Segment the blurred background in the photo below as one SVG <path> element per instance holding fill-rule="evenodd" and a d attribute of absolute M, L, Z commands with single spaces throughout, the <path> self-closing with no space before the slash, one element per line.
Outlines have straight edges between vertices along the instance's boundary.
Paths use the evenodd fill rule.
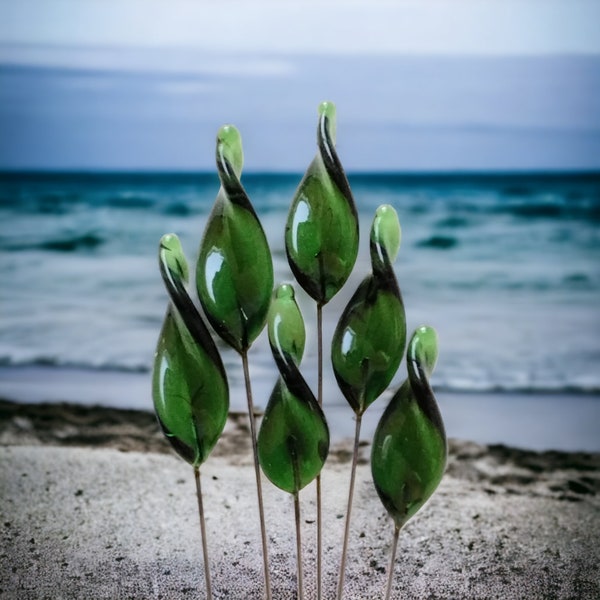
<path fill-rule="evenodd" d="M 0 0 L 0 391 L 0 397 L 26 402 L 59 401 L 152 409 L 149 385 L 153 351 L 167 302 L 156 264 L 157 241 L 164 232 L 178 232 L 192 264 L 219 183 L 214 166 L 214 139 L 219 126 L 231 122 L 241 130 L 245 152 L 244 184 L 270 237 L 277 281 L 291 280 L 283 244 L 283 226 L 294 191 L 316 150 L 317 105 L 324 99 L 334 101 L 338 110 L 337 146 L 361 215 L 362 249 L 354 274 L 325 314 L 328 336 L 353 290 L 370 269 L 365 241 L 374 209 L 382 202 L 394 204 L 403 225 L 403 245 L 396 265 L 410 330 L 424 322 L 434 325 L 440 334 L 440 360 L 433 379 L 450 435 L 533 448 L 600 449 L 595 423 L 600 421 L 600 65 L 600 3 L 586 0 L 469 0 L 276 2 L 119 0 Z M 251 361 L 258 405 L 264 408 L 276 375 L 265 336 L 258 339 Z M 352 415 L 330 375 L 325 402 L 335 436 L 351 435 Z M 309 347 L 304 367 L 309 384 L 315 379 L 314 306 L 300 294 L 309 332 Z M 238 356 L 222 348 L 231 376 L 233 408 L 246 405 Z M 373 406 L 367 434 L 385 405 L 386 395 Z M 402 365 L 395 384 L 405 377 Z"/>

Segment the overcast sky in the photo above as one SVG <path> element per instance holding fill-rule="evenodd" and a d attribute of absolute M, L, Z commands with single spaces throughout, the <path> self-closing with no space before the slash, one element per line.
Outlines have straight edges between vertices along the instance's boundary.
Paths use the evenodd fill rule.
<path fill-rule="evenodd" d="M 213 169 L 214 136 L 221 123 L 234 122 L 240 129 L 245 142 L 247 170 L 303 170 L 313 152 L 318 101 L 329 98 L 338 105 L 338 142 L 343 163 L 352 170 L 575 169 L 600 169 L 600 2 L 579 0 L 466 0 L 273 2 L 228 0 L 0 0 L 0 168 L 157 169 Z"/>

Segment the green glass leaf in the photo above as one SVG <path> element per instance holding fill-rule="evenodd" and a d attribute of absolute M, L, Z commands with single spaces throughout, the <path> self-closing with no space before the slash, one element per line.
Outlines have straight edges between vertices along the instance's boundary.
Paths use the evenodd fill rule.
<path fill-rule="evenodd" d="M 205 461 L 221 434 L 226 422 L 229 406 L 229 394 L 226 374 L 218 351 L 201 317 L 187 293 L 185 285 L 188 272 L 187 263 L 177 236 L 170 234 L 161 239 L 159 254 L 159 264 L 163 278 L 171 299 L 159 338 L 154 361 L 152 389 L 155 410 L 163 432 L 173 447 L 183 459 L 196 467 Z"/>
<path fill-rule="evenodd" d="M 330 102 L 323 102 L 319 108 L 319 120 L 317 136 L 318 152 L 306 172 L 295 194 L 288 216 L 285 233 L 286 252 L 291 269 L 296 279 L 308 294 L 320 304 L 326 304 L 342 287 L 351 273 L 357 257 L 359 234 L 357 212 L 348 181 L 335 149 L 335 105 Z"/>
<path fill-rule="evenodd" d="M 434 329 L 425 326 L 417 329 L 410 341 L 407 352 L 408 377 L 393 397 L 381 418 L 373 439 L 371 462 L 373 480 L 379 497 L 394 521 L 397 528 L 401 528 L 407 520 L 417 512 L 436 489 L 444 473 L 447 455 L 447 444 L 444 426 L 429 380 L 437 358 L 437 336 Z"/>
<path fill-rule="evenodd" d="M 196 269 L 196 285 L 200 301 L 209 321 L 216 331 L 228 344 L 241 353 L 248 349 L 265 325 L 273 287 L 273 268 L 271 255 L 263 229 L 240 181 L 243 158 L 240 134 L 235 127 L 229 125 L 221 128 L 218 135 L 216 157 L 221 186 L 207 223 L 201 243 Z"/>
<path fill-rule="evenodd" d="M 298 369 L 305 343 L 305 331 L 302 316 L 296 303 L 292 286 L 284 284 L 277 289 L 269 313 L 269 339 L 274 358 L 281 374 L 267 404 L 257 440 L 259 460 L 264 473 L 277 487 L 290 493 L 296 493 L 314 479 L 320 472 L 327 457 L 329 446 L 329 430 L 322 410 Z"/>
<path fill-rule="evenodd" d="M 400 226 L 396 212 L 390 205 L 382 205 L 377 209 L 371 230 L 370 249 L 372 273 L 363 280 L 345 308 L 338 323 L 332 340 L 331 355 L 335 377 L 341 390 L 356 414 L 362 415 L 368 407 L 387 387 L 396 373 L 403 356 L 406 340 L 406 322 L 403 302 L 392 265 L 400 244 Z"/>

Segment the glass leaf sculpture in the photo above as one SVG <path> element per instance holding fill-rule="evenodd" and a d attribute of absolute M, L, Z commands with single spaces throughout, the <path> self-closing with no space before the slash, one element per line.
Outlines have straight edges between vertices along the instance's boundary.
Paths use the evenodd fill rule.
<path fill-rule="evenodd" d="M 285 232 L 285 243 L 288 260 L 295 278 L 307 293 L 320 305 L 326 304 L 341 288 L 351 273 L 357 256 L 359 235 L 357 212 L 348 181 L 335 149 L 335 105 L 330 102 L 323 102 L 319 107 L 319 118 L 317 136 L 318 152 L 307 170 L 296 192 L 288 215 Z"/>
<path fill-rule="evenodd" d="M 209 218 L 201 241 L 196 269 L 196 284 L 199 298 L 206 316 L 218 335 L 241 355 L 246 389 L 257 493 L 263 555 L 263 564 L 266 598 L 270 600 L 271 594 L 268 561 L 268 548 L 257 447 L 256 426 L 248 363 L 248 349 L 265 326 L 273 289 L 273 270 L 272 259 L 265 233 L 240 181 L 243 162 L 241 137 L 237 129 L 231 125 L 225 125 L 218 131 L 216 149 L 216 163 L 221 186 Z"/>
<path fill-rule="evenodd" d="M 372 475 L 376 490 L 384 506 L 394 521 L 395 528 L 389 574 L 387 596 L 389 597 L 399 530 L 423 505 L 436 489 L 442 478 L 445 469 L 447 454 L 447 445 L 444 425 L 430 383 L 430 377 L 437 359 L 437 336 L 434 328 L 423 326 L 415 331 L 407 348 L 407 363 L 408 377 L 395 394 L 380 419 L 373 438 L 371 461 Z"/>
<path fill-rule="evenodd" d="M 225 425 L 229 407 L 229 396 L 227 379 L 219 353 L 201 317 L 189 296 L 185 286 L 188 276 L 188 267 L 178 237 L 169 233 L 161 239 L 159 253 L 160 270 L 171 300 L 158 341 L 153 370 L 153 397 L 155 409 L 162 430 L 173 447 L 181 457 L 195 467 L 203 463 L 216 443 Z"/>
<path fill-rule="evenodd" d="M 317 132 L 317 153 L 308 168 L 295 193 L 288 215 L 285 231 L 286 252 L 291 270 L 301 286 L 317 303 L 318 404 L 323 405 L 323 341 L 322 308 L 341 288 L 349 277 L 357 258 L 359 235 L 358 216 L 348 181 L 335 149 L 336 125 L 335 104 L 323 101 L 319 106 L 319 118 Z M 317 476 L 317 597 L 322 598 L 322 547 L 321 488 L 320 476 Z"/>
<path fill-rule="evenodd" d="M 407 363 L 408 377 L 393 397 L 381 418 L 374 435 L 371 462 L 373 478 L 378 493 L 384 505 L 398 527 L 402 527 L 405 522 L 417 512 L 437 487 L 444 472 L 447 452 L 444 426 L 429 380 L 437 359 L 437 337 L 434 328 L 423 326 L 414 333 L 407 350 Z"/>
<path fill-rule="evenodd" d="M 403 356 L 406 339 L 406 327 L 404 306 L 392 265 L 399 249 L 401 233 L 399 220 L 395 210 L 390 205 L 382 205 L 377 209 L 370 232 L 370 253 L 372 273 L 363 280 L 345 308 L 335 329 L 331 349 L 333 370 L 340 389 L 355 412 L 356 422 L 352 464 L 337 597 L 342 599 L 356 468 L 358 456 L 362 415 L 371 403 L 386 389 L 396 372 Z"/>
<path fill-rule="evenodd" d="M 284 284 L 277 289 L 269 311 L 268 322 L 269 341 L 280 375 L 267 405 L 258 437 L 258 455 L 264 474 L 279 488 L 292 494 L 294 498 L 297 550 L 297 597 L 303 599 L 301 525 L 299 491 L 319 475 L 327 457 L 329 448 L 329 430 L 321 407 L 303 378 L 298 367 L 304 350 L 305 338 L 304 322 L 296 302 L 292 286 Z"/>
<path fill-rule="evenodd" d="M 400 224 L 395 210 L 389 205 L 382 205 L 377 209 L 370 233 L 370 253 L 372 273 L 362 281 L 343 312 L 335 331 L 332 343 L 331 356 L 335 377 L 342 392 L 357 415 L 362 415 L 369 405 L 386 389 L 399 367 L 404 351 L 406 339 L 406 324 L 404 306 L 392 265 L 400 246 Z"/>
<path fill-rule="evenodd" d="M 268 323 L 269 339 L 274 358 L 281 374 L 266 407 L 258 437 L 258 450 L 261 467 L 271 482 L 281 489 L 295 494 L 314 479 L 321 470 L 327 457 L 329 446 L 329 430 L 322 410 L 298 368 L 304 350 L 305 336 L 304 323 L 295 299 L 292 286 L 284 284 L 277 288 L 269 313 Z"/>
<path fill-rule="evenodd" d="M 219 130 L 217 138 L 216 159 L 221 186 L 204 232 L 200 247 L 196 273 L 196 282 L 199 298 L 208 319 L 215 330 L 228 344 L 241 353 L 247 350 L 264 327 L 273 288 L 273 269 L 271 255 L 263 229 L 240 181 L 243 159 L 241 136 L 235 127 L 227 124 Z"/>

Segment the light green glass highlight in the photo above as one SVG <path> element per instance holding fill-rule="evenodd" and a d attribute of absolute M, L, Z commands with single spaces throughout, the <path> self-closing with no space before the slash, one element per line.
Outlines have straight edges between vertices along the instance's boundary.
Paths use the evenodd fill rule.
<path fill-rule="evenodd" d="M 336 142 L 337 123 L 336 118 L 336 108 L 334 103 L 330 101 L 324 101 L 319 104 L 318 111 L 319 116 L 326 119 L 326 125 L 329 136 L 333 144 L 337 143 Z"/>
<path fill-rule="evenodd" d="M 189 280 L 189 270 L 187 260 L 185 256 L 178 236 L 174 234 L 166 234 L 162 236 L 159 245 L 159 261 L 161 273 L 166 269 L 173 279 L 179 280 L 182 284 L 187 284 Z"/>
<path fill-rule="evenodd" d="M 289 354 L 297 366 L 301 362 L 304 351 L 306 337 L 304 321 L 295 299 L 295 294 L 293 286 L 288 284 L 281 284 L 275 290 L 268 314 L 268 332 L 270 344 L 280 351 Z"/>
<path fill-rule="evenodd" d="M 401 240 L 401 228 L 399 219 L 396 210 L 390 205 L 384 204 L 377 208 L 371 230 L 371 242 L 377 246 L 377 248 L 385 251 L 387 255 L 387 261 L 382 260 L 382 262 L 389 262 L 390 264 L 394 262 L 399 251 Z"/>
<path fill-rule="evenodd" d="M 241 135 L 238 129 L 232 125 L 224 125 L 219 130 L 217 134 L 217 160 L 223 163 L 227 162 L 231 167 L 235 175 L 239 179 L 241 175 L 244 159 Z"/>
<path fill-rule="evenodd" d="M 374 434 L 371 457 L 371 467 L 374 484 L 381 501 L 399 529 L 419 510 L 436 489 L 442 478 L 445 468 L 447 456 L 447 445 L 444 425 L 429 380 L 437 358 L 437 336 L 434 328 L 423 326 L 414 333 L 407 350 L 408 377 L 393 397 L 383 414 Z"/>
<path fill-rule="evenodd" d="M 312 392 L 300 373 L 298 366 L 301 360 L 305 341 L 304 323 L 291 285 L 283 284 L 276 290 L 269 313 L 269 340 L 275 360 L 281 375 L 276 384 L 265 410 L 258 437 L 258 456 L 263 471 L 272 483 L 281 489 L 293 494 L 302 489 L 318 475 L 326 460 L 329 447 L 329 432 L 325 417 Z"/>
<path fill-rule="evenodd" d="M 229 406 L 229 394 L 226 376 L 219 354 L 210 335 L 187 293 L 185 286 L 188 276 L 188 266 L 177 236 L 169 234 L 160 239 L 159 260 L 161 271 L 171 299 L 159 337 L 153 366 L 152 392 L 155 410 L 160 425 L 165 436 L 179 455 L 196 468 L 205 461 L 221 435 L 226 422 Z"/>
<path fill-rule="evenodd" d="M 221 186 L 204 231 L 196 267 L 196 284 L 199 298 L 208 319 L 215 330 L 228 344 L 241 353 L 247 350 L 265 326 L 273 285 L 273 268 L 271 255 L 265 234 L 240 180 L 243 163 L 241 136 L 235 127 L 228 125 L 220 129 L 217 139 L 216 157 Z"/>
<path fill-rule="evenodd" d="M 297 281 L 312 298 L 322 305 L 326 304 L 342 287 L 351 273 L 357 257 L 359 236 L 357 212 L 348 181 L 335 149 L 335 132 L 336 128 L 335 105 L 331 102 L 323 102 L 319 108 L 319 119 L 317 135 L 318 151 L 301 181 L 293 199 L 287 219 L 285 234 L 286 252 L 291 269 Z"/>
<path fill-rule="evenodd" d="M 377 209 L 371 229 L 370 240 L 370 250 L 372 273 L 363 280 L 345 308 L 334 332 L 331 349 L 331 356 L 334 373 L 339 386 L 350 405 L 357 415 L 362 415 L 368 407 L 387 387 L 396 373 L 403 356 L 406 340 L 406 323 L 404 307 L 392 264 L 400 245 L 400 225 L 396 211 L 390 205 L 382 205 Z"/>

